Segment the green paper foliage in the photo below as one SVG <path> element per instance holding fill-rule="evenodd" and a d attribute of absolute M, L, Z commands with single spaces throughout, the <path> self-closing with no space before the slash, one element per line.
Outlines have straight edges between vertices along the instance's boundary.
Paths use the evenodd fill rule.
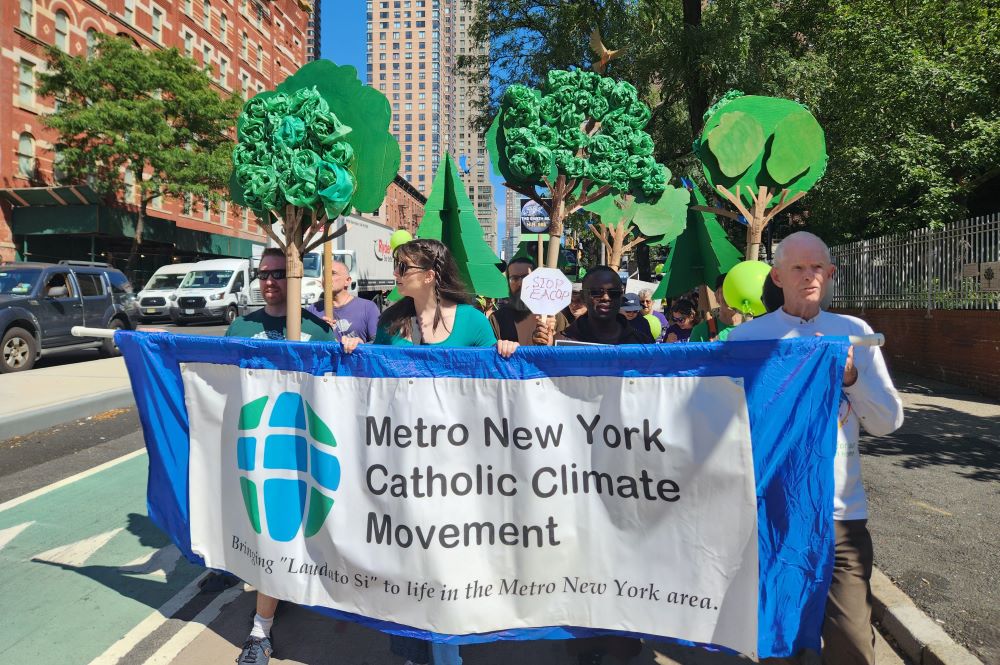
<path fill-rule="evenodd" d="M 731 191 L 741 185 L 741 196 L 750 204 L 748 188 L 755 193 L 761 185 L 775 191 L 788 189 L 790 194 L 808 191 L 822 176 L 826 169 L 827 157 L 824 132 L 812 114 L 803 106 L 791 100 L 760 96 L 744 96 L 737 91 L 730 91 L 710 111 L 702 135 L 693 148 L 702 163 L 706 177 L 713 188 L 721 184 Z M 770 203 L 776 205 L 777 198 Z"/>
<path fill-rule="evenodd" d="M 516 84 L 508 86 L 501 100 L 500 110 L 486 136 L 494 169 L 513 185 L 539 186 L 546 177 L 552 183 L 560 175 L 579 180 L 586 178 L 597 186 L 610 185 L 614 194 L 631 194 L 641 199 L 658 197 L 666 183 L 660 166 L 653 157 L 653 139 L 643 130 L 650 118 L 650 110 L 638 97 L 636 90 L 630 83 L 616 81 L 593 72 L 552 70 L 539 90 Z M 585 130 L 589 120 L 601 124 L 591 137 Z"/>
<path fill-rule="evenodd" d="M 498 267 L 500 260 L 484 239 L 481 225 L 475 214 L 475 208 L 467 194 L 452 157 L 447 152 L 440 165 L 424 208 L 425 213 L 417 230 L 417 237 L 439 240 L 448 247 L 456 260 L 461 278 L 471 294 L 493 298 L 504 298 L 509 296 L 508 281 Z"/>
<path fill-rule="evenodd" d="M 661 271 L 663 276 L 653 297 L 657 299 L 677 297 L 703 284 L 713 288 L 719 275 L 724 274 L 743 260 L 743 253 L 730 243 L 724 230 L 713 214 L 693 210 L 689 206 L 687 216 L 687 224 L 683 232 L 670 243 L 669 253 Z M 696 189 L 688 194 L 690 205 L 706 205 L 705 197 Z"/>
<path fill-rule="evenodd" d="M 690 194 L 686 189 L 666 185 L 663 192 L 655 203 L 643 203 L 633 200 L 628 204 L 620 197 L 604 197 L 584 206 L 585 210 L 597 214 L 605 225 L 615 226 L 623 220 L 627 223 L 632 222 L 646 239 L 646 243 L 653 246 L 665 245 L 672 241 L 684 230 Z M 672 173 L 665 167 L 661 167 L 665 182 L 669 181 Z"/>
<path fill-rule="evenodd" d="M 363 212 L 373 212 L 382 204 L 386 190 L 399 170 L 400 154 L 398 143 L 388 130 L 391 114 L 389 103 L 382 93 L 361 83 L 354 67 L 337 65 L 327 60 L 317 60 L 301 68 L 272 91 L 264 91 L 247 101 L 237 125 L 239 143 L 234 153 L 234 172 L 230 182 L 232 197 L 235 203 L 260 211 L 267 209 L 280 210 L 287 204 L 324 211 L 330 219 L 353 208 Z"/>

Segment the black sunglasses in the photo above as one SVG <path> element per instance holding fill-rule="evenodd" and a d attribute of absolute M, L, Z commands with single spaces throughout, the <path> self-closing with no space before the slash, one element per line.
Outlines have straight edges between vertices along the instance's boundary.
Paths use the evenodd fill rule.
<path fill-rule="evenodd" d="M 263 282 L 269 279 L 282 280 L 286 278 L 286 269 L 276 269 L 274 270 L 259 270 L 257 274 L 259 281 Z"/>
<path fill-rule="evenodd" d="M 394 271 L 398 273 L 401 276 L 405 274 L 408 270 L 428 270 L 429 268 L 421 266 L 407 264 L 402 262 L 394 262 Z"/>
<path fill-rule="evenodd" d="M 598 298 L 606 295 L 611 299 L 615 299 L 620 298 L 623 294 L 623 289 L 619 288 L 588 288 L 589 295 L 593 298 Z"/>

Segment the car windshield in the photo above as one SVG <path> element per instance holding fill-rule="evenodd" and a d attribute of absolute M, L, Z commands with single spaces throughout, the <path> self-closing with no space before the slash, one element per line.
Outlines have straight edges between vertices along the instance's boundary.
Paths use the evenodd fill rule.
<path fill-rule="evenodd" d="M 181 283 L 185 275 L 181 274 L 159 274 L 153 276 L 145 286 L 145 290 L 172 290 L 177 288 Z"/>
<path fill-rule="evenodd" d="M 0 266 L 0 295 L 27 295 L 31 293 L 41 273 L 41 269 L 5 269 Z"/>
<path fill-rule="evenodd" d="M 303 273 L 305 277 L 318 278 L 322 278 L 322 263 L 321 256 L 316 253 L 308 253 L 303 259 Z"/>
<path fill-rule="evenodd" d="M 229 283 L 234 271 L 230 270 L 195 270 L 188 273 L 180 284 L 180 288 L 201 289 L 208 289 L 212 288 L 216 289 L 225 288 Z"/>

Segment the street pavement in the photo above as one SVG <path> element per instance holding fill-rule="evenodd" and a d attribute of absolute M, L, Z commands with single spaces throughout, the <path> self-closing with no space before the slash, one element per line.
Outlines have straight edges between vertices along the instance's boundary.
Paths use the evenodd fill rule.
<path fill-rule="evenodd" d="M 134 407 L 115 410 L 0 443 L 0 615 L 0 653 L 13 663 L 230 663 L 248 632 L 253 594 L 239 587 L 219 594 L 198 594 L 196 582 L 203 571 L 186 562 L 147 517 L 145 505 L 146 457 Z M 910 420 L 897 436 L 864 442 L 866 479 L 871 500 L 877 563 L 932 616 L 988 663 L 997 663 L 996 543 L 1000 534 L 995 518 L 1000 502 L 996 489 L 996 437 L 1000 406 L 956 392 L 953 387 L 906 380 L 902 384 Z M 275 629 L 278 652 L 272 663 L 396 664 L 384 635 L 352 624 L 338 623 L 298 607 L 281 609 Z M 525 665 L 574 662 L 561 643 L 497 643 L 463 648 L 466 663 L 473 665 L 524 661 Z M 724 665 L 740 659 L 670 645 L 648 644 L 635 663 Z M 904 662 L 880 639 L 880 663 Z"/>

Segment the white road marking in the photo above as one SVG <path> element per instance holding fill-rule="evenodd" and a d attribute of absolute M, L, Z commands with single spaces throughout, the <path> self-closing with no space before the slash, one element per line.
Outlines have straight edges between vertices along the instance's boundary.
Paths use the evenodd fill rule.
<path fill-rule="evenodd" d="M 83 566 L 90 557 L 119 533 L 123 531 L 123 526 L 91 537 L 54 548 L 34 556 L 33 560 L 76 567 Z"/>
<path fill-rule="evenodd" d="M 134 648 L 161 626 L 200 592 L 198 585 L 204 575 L 201 575 L 188 584 L 151 614 L 133 628 L 103 653 L 91 661 L 89 665 L 113 665 L 117 663 Z"/>
<path fill-rule="evenodd" d="M 28 527 L 35 523 L 35 521 L 30 521 L 1 530 L 0 531 L 0 550 L 1 550 Z"/>
<path fill-rule="evenodd" d="M 237 585 L 221 593 L 208 605 L 175 634 L 145 661 L 143 665 L 169 665 L 178 655 L 185 648 L 199 636 L 221 613 L 224 607 L 238 598 L 244 591 L 244 584 Z"/>
<path fill-rule="evenodd" d="M 145 448 L 132 452 L 87 470 L 15 498 L 0 504 L 0 512 L 6 511 L 23 503 L 90 476 L 146 453 Z"/>
<path fill-rule="evenodd" d="M 132 575 L 149 575 L 164 579 L 174 570 L 182 555 L 175 545 L 171 544 L 144 555 L 118 568 L 120 573 Z"/>

